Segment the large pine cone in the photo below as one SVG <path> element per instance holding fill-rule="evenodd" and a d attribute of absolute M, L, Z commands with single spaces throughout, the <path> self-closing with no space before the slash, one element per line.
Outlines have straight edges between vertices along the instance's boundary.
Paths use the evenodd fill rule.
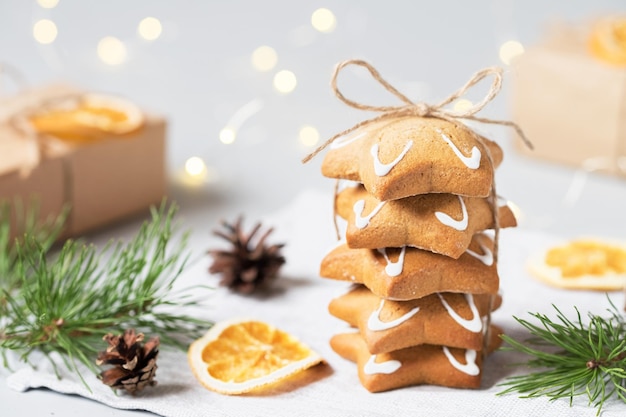
<path fill-rule="evenodd" d="M 228 250 L 211 250 L 207 252 L 215 259 L 208 272 L 221 274 L 220 284 L 242 293 L 251 293 L 257 288 L 266 286 L 277 277 L 280 267 L 285 263 L 285 259 L 280 252 L 284 244 L 265 245 L 265 241 L 273 230 L 272 228 L 268 229 L 253 245 L 252 241 L 262 225 L 258 223 L 247 236 L 242 230 L 242 216 L 232 225 L 222 220 L 222 225 L 227 231 L 215 230 L 214 234 L 230 242 L 233 246 Z"/>
<path fill-rule="evenodd" d="M 143 346 L 144 333 L 136 333 L 134 329 L 127 329 L 122 336 L 107 334 L 103 338 L 109 345 L 105 351 L 99 353 L 96 364 L 100 366 L 106 364 L 115 366 L 100 373 L 103 383 L 115 389 L 124 389 L 133 394 L 147 386 L 152 386 L 156 384 L 155 375 L 157 367 L 156 363 L 159 343 L 159 337 L 150 338 Z"/>

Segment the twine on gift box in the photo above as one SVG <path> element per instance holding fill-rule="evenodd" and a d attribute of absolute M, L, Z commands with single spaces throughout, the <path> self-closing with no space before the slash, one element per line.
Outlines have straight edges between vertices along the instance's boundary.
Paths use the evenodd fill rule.
<path fill-rule="evenodd" d="M 16 85 L 18 89 L 24 89 L 27 85 L 26 79 L 21 71 L 16 67 L 5 62 L 0 62 L 0 97 L 4 96 L 4 86 L 1 78 L 8 78 Z"/>
<path fill-rule="evenodd" d="M 461 87 L 439 103 L 432 105 L 422 102 L 413 102 L 383 78 L 378 71 L 372 65 L 365 61 L 352 59 L 341 62 L 336 66 L 331 79 L 331 87 L 337 98 L 347 105 L 360 110 L 380 112 L 378 116 L 363 121 L 333 136 L 305 157 L 301 162 L 306 163 L 318 154 L 337 139 L 353 132 L 362 127 L 379 122 L 402 117 L 431 117 L 445 120 L 469 131 L 482 146 L 492 167 L 494 166 L 492 156 L 489 148 L 482 137 L 461 123 L 461 121 L 473 121 L 488 124 L 500 125 L 513 128 L 528 148 L 532 150 L 533 146 L 520 127 L 512 121 L 491 119 L 475 116 L 500 92 L 502 85 L 502 69 L 497 67 L 488 67 L 477 72 Z M 374 79 L 393 95 L 400 99 L 403 104 L 394 106 L 375 106 L 361 103 L 348 99 L 340 90 L 337 84 L 337 80 L 340 72 L 350 65 L 360 66 L 366 69 Z M 463 110 L 446 109 L 446 106 L 463 96 L 472 87 L 489 76 L 493 76 L 492 84 L 483 99 Z M 494 265 L 498 262 L 499 235 L 500 229 L 495 178 L 494 174 L 488 200 L 492 212 L 494 225 L 494 244 L 493 249 Z M 491 312 L 494 300 L 493 294 L 489 301 L 489 310 L 484 323 L 483 355 L 486 355 L 490 334 Z M 335 207 L 335 228 L 338 233 Z M 337 193 L 337 187 L 335 187 L 335 201 Z"/>
<path fill-rule="evenodd" d="M 8 115 L 4 120 L 0 120 L 0 124 L 5 124 L 26 140 L 33 142 L 37 152 L 36 158 L 29 164 L 22 166 L 19 173 L 23 176 L 28 175 L 40 162 L 43 157 L 43 150 L 45 141 L 48 135 L 37 130 L 30 121 L 30 118 L 41 112 L 45 112 L 53 108 L 61 107 L 66 103 L 73 103 L 80 100 L 84 97 L 84 93 L 68 93 L 57 96 L 40 100 L 13 113 Z"/>
<path fill-rule="evenodd" d="M 44 112 L 63 103 L 81 100 L 84 94 L 80 93 L 68 93 L 56 97 L 40 100 L 13 113 L 8 115 L 4 120 L 0 120 L 0 124 L 5 124 L 26 141 L 32 142 L 36 153 L 35 157 L 28 163 L 23 165 L 19 171 L 20 176 L 25 177 L 29 175 L 41 162 L 44 157 L 44 148 L 47 135 L 37 130 L 30 121 L 30 118 L 40 112 Z M 61 158 L 63 180 L 62 190 L 63 212 L 67 213 L 66 224 L 69 225 L 73 223 L 73 211 L 69 203 L 73 201 L 72 188 L 70 185 L 71 179 L 69 163 L 66 157 Z"/>
<path fill-rule="evenodd" d="M 4 78 L 11 80 L 16 85 L 19 90 L 23 90 L 27 87 L 27 83 L 23 73 L 17 67 L 5 62 L 0 62 L 0 98 L 4 97 Z M 6 115 L 5 119 L 0 120 L 0 124 L 6 124 L 16 132 L 29 140 L 33 140 L 34 136 L 32 133 L 23 121 L 18 119 L 22 112 L 22 111 L 16 113 Z M 36 145 L 38 153 L 36 160 L 31 164 L 32 166 L 22 167 L 21 174 L 23 175 L 31 170 L 37 165 L 40 157 L 40 146 Z"/>
<path fill-rule="evenodd" d="M 584 188 L 590 174 L 598 172 L 609 172 L 613 170 L 626 175 L 626 156 L 618 156 L 614 158 L 601 156 L 587 158 L 583 160 L 580 166 L 576 171 L 568 188 L 565 195 L 562 200 L 562 206 L 569 209 L 573 207 L 580 199 Z"/>

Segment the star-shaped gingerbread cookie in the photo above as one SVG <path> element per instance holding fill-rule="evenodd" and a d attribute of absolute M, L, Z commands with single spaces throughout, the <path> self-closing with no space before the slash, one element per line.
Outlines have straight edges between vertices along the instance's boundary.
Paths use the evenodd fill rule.
<path fill-rule="evenodd" d="M 400 301 L 386 300 L 374 294 L 363 286 L 357 286 L 345 294 L 332 300 L 329 306 L 329 312 L 334 316 L 359 329 L 360 333 L 367 345 L 369 352 L 374 354 L 392 351 L 420 344 L 430 344 L 478 350 L 482 349 L 483 344 L 484 316 L 499 307 L 501 300 L 500 295 L 447 293 L 437 293 L 416 300 Z"/>
<path fill-rule="evenodd" d="M 380 201 L 366 191 L 363 186 L 347 187 L 339 192 L 336 199 L 336 210 L 338 215 L 347 221 L 346 242 L 352 248 L 370 248 L 411 246 L 457 258 L 466 250 L 474 234 L 494 226 L 492 209 L 487 199 L 479 197 L 467 197 L 450 194 L 427 194 L 414 196 L 398 200 Z M 516 225 L 515 217 L 507 205 L 498 206 L 500 227 L 512 227 Z"/>
<path fill-rule="evenodd" d="M 458 388 L 479 388 L 481 383 L 483 359 L 482 351 L 467 349 L 461 349 L 435 345 L 419 345 L 395 351 L 374 355 L 369 352 L 366 344 L 358 333 L 344 333 L 333 336 L 330 341 L 332 349 L 341 356 L 346 359 L 357 363 L 359 379 L 364 387 L 371 392 L 380 392 L 413 385 L 427 384 Z M 487 353 L 495 350 L 501 343 L 499 336 L 502 332 L 497 326 L 491 325 L 488 337 Z"/>
<path fill-rule="evenodd" d="M 322 174 L 328 177 L 351 180 L 363 183 L 368 191 L 381 201 L 392 200 L 419 194 L 434 193 L 448 193 L 485 198 L 490 194 L 495 168 L 502 162 L 502 149 L 495 143 L 479 136 L 464 125 L 436 118 L 404 117 L 365 126 L 332 142 L 322 164 Z"/>
<path fill-rule="evenodd" d="M 364 284 L 374 293 L 380 297 L 398 300 L 409 300 L 423 297 L 438 292 L 457 292 L 475 294 L 496 294 L 499 287 L 499 279 L 493 255 L 493 242 L 490 237 L 483 233 L 475 235 L 467 250 L 457 259 L 427 251 L 409 247 L 374 249 L 350 249 L 344 242 L 333 249 L 323 259 L 319 271 L 322 277 Z"/>

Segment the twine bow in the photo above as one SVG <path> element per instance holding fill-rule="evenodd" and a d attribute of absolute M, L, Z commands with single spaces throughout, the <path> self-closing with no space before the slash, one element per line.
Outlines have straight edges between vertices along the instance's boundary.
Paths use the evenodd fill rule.
<path fill-rule="evenodd" d="M 336 65 L 331 82 L 331 86 L 334 93 L 341 101 L 351 107 L 362 110 L 381 112 L 378 116 L 363 121 L 333 136 L 304 158 L 301 162 L 306 163 L 338 138 L 354 131 L 363 126 L 389 119 L 407 116 L 432 117 L 443 119 L 454 123 L 457 119 L 471 120 L 483 123 L 503 125 L 513 128 L 529 148 L 533 150 L 533 145 L 527 138 L 519 126 L 511 121 L 489 119 L 475 116 L 500 92 L 502 81 L 502 69 L 495 67 L 489 67 L 476 72 L 461 88 L 454 92 L 438 104 L 432 105 L 422 102 L 413 102 L 384 79 L 372 65 L 362 60 L 346 60 Z M 366 68 L 373 78 L 392 94 L 401 100 L 403 104 L 395 106 L 374 106 L 356 102 L 345 97 L 337 85 L 337 78 L 342 69 L 350 65 L 354 65 Z M 464 95 L 469 89 L 482 80 L 493 74 L 493 80 L 490 88 L 484 98 L 470 107 L 462 110 L 446 109 L 446 106 Z"/>
<path fill-rule="evenodd" d="M 0 112 L 0 128 L 8 130 L 10 137 L 15 136 L 20 138 L 9 143 L 5 143 L 4 147 L 9 146 L 9 151 L 14 159 L 0 161 L 0 175 L 17 170 L 24 177 L 29 175 L 31 171 L 39 165 L 49 147 L 48 140 L 48 135 L 37 131 L 28 118 L 38 113 L 47 111 L 65 103 L 79 100 L 83 97 L 83 93 L 67 92 L 60 92 L 49 97 L 43 97 L 23 105 Z M 57 153 L 69 151 L 70 147 L 63 145 L 59 142 L 55 147 Z M 8 139 L 0 137 L 0 141 Z"/>

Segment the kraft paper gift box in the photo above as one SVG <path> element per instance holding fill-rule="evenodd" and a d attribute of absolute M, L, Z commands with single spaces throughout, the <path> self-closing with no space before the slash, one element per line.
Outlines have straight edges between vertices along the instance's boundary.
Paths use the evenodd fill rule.
<path fill-rule="evenodd" d="M 626 68 L 611 65 L 594 56 L 588 51 L 586 42 L 587 32 L 585 28 L 569 26 L 558 27 L 542 44 L 529 47 L 526 52 L 514 60 L 512 68 L 512 112 L 514 121 L 520 125 L 535 147 L 534 151 L 529 151 L 520 143 L 518 148 L 522 153 L 560 163 L 592 169 L 601 169 L 606 172 L 626 174 Z"/>
<path fill-rule="evenodd" d="M 18 129 L 10 122 L 15 115 L 36 107 L 41 103 L 67 94 L 80 94 L 79 90 L 65 86 L 53 85 L 22 92 L 13 97 L 0 100 L 0 201 L 6 201 L 13 206 L 13 222 L 15 222 L 16 201 L 26 206 L 35 203 L 39 206 L 41 219 L 57 215 L 67 206 L 69 210 L 64 236 L 75 236 L 104 226 L 116 221 L 145 211 L 151 205 L 160 203 L 166 193 L 165 152 L 166 122 L 159 116 L 145 115 L 145 123 L 138 131 L 125 135 L 110 134 L 102 138 L 78 143 L 50 137 L 31 137 Z"/>

